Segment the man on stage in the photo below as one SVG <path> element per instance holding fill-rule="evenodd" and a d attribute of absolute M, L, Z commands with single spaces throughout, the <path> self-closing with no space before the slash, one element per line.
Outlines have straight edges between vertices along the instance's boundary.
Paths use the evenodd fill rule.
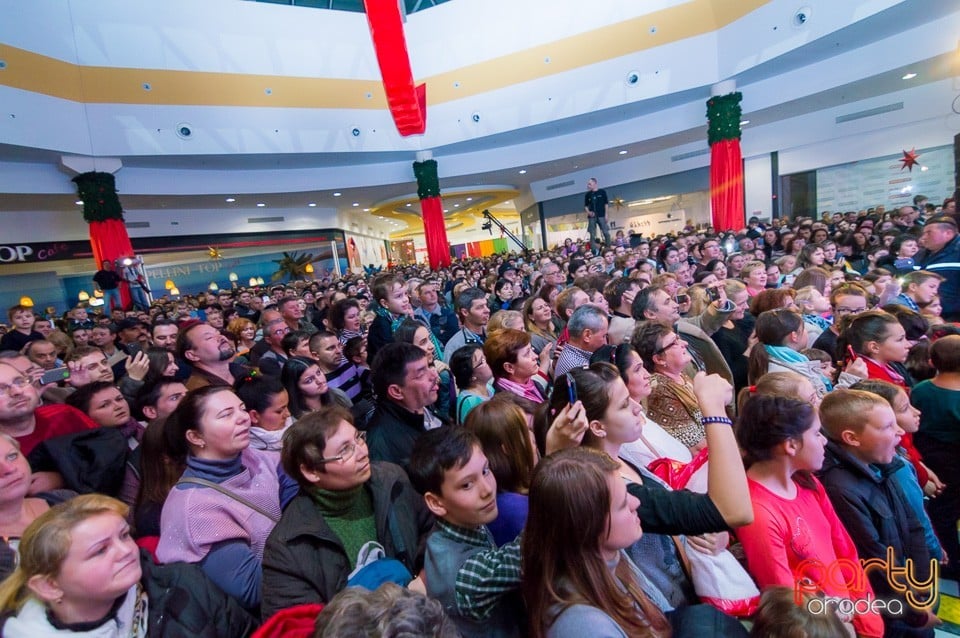
<path fill-rule="evenodd" d="M 590 178 L 587 183 L 587 193 L 585 194 L 584 207 L 588 217 L 588 238 L 592 246 L 598 221 L 604 238 L 604 245 L 609 246 L 611 245 L 610 233 L 606 215 L 609 201 L 605 190 L 598 188 L 598 183 L 596 178 Z"/>

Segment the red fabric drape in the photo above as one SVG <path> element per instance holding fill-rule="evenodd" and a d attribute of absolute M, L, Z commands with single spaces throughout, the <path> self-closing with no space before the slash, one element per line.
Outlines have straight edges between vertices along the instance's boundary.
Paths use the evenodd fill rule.
<path fill-rule="evenodd" d="M 425 83 L 415 87 L 398 2 L 394 0 L 363 0 L 375 51 L 380 68 L 388 104 L 399 133 L 403 136 L 425 133 L 426 108 Z"/>
<path fill-rule="evenodd" d="M 713 227 L 718 232 L 739 229 L 743 227 L 744 215 L 743 178 L 743 165 L 739 139 L 730 139 L 716 142 L 711 146 L 710 189 Z"/>
<path fill-rule="evenodd" d="M 89 222 L 89 229 L 90 240 L 96 267 L 99 271 L 104 260 L 112 261 L 120 257 L 132 256 L 134 253 L 123 219 L 107 219 L 109 220 Z M 130 308 L 131 298 L 126 282 L 122 282 L 120 288 L 122 301 L 125 308 Z"/>
<path fill-rule="evenodd" d="M 428 197 L 421 200 L 421 208 L 423 215 L 423 222 L 429 262 L 432 269 L 444 266 L 450 266 L 451 260 L 449 243 L 447 237 L 441 199 L 440 197 Z"/>

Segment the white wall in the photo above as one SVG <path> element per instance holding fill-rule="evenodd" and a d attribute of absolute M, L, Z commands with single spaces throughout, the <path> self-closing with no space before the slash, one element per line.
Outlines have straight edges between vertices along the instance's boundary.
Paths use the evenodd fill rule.
<path fill-rule="evenodd" d="M 748 218 L 756 213 L 760 217 L 771 218 L 772 196 L 773 192 L 772 188 L 771 157 L 768 153 L 758 156 L 744 159 L 744 166 L 745 214 Z"/>

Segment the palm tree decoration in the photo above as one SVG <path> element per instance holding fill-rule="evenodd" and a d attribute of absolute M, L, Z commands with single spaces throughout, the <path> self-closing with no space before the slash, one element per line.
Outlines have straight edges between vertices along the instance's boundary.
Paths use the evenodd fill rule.
<path fill-rule="evenodd" d="M 609 203 L 619 211 L 623 206 L 627 206 L 625 200 L 621 197 L 616 197 Z"/>
<path fill-rule="evenodd" d="M 312 267 L 312 263 L 316 260 L 312 254 L 303 254 L 283 252 L 283 257 L 278 260 L 271 260 L 278 265 L 278 269 L 271 277 L 271 281 L 276 281 L 288 276 L 289 280 L 303 279 L 307 279 L 309 271 L 308 266 Z"/>
<path fill-rule="evenodd" d="M 219 247 L 208 246 L 208 258 L 213 261 L 218 261 L 222 259 L 222 253 Z"/>

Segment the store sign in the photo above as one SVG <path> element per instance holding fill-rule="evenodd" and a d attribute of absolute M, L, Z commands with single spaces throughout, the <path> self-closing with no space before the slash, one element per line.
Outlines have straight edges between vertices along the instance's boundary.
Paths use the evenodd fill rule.
<path fill-rule="evenodd" d="M 30 263 L 70 259 L 77 258 L 83 254 L 90 255 L 90 242 L 77 241 L 79 242 L 62 242 L 31 244 L 0 245 L 0 263 Z"/>

